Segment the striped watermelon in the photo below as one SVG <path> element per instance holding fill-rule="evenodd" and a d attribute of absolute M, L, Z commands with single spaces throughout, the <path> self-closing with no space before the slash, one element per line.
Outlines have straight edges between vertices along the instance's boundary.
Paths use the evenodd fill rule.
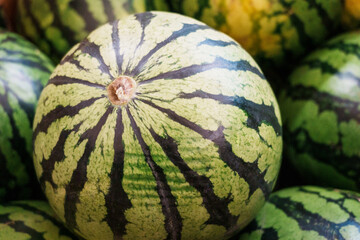
<path fill-rule="evenodd" d="M 17 23 L 17 31 L 21 34 L 29 39 L 37 45 L 41 50 L 52 58 L 57 64 L 60 60 L 72 46 L 82 40 L 90 32 L 99 26 L 109 21 L 113 21 L 119 18 L 124 17 L 132 13 L 141 12 L 154 9 L 163 10 L 167 9 L 166 5 L 163 0 L 76 0 L 57 1 L 51 0 L 18 0 Z"/>
<path fill-rule="evenodd" d="M 344 7 L 342 15 L 342 26 L 344 30 L 350 30 L 359 29 L 360 27 L 360 1 L 356 0 L 344 0 Z"/>
<path fill-rule="evenodd" d="M 193 19 L 172 13 L 158 12 L 145 12 L 103 26 L 92 33 L 68 53 L 54 71 L 40 98 L 34 121 L 34 161 L 37 174 L 44 191 L 51 205 L 60 218 L 68 227 L 87 239 L 222 239 L 227 238 L 251 221 L 273 188 L 278 173 L 282 148 L 281 121 L 277 102 L 269 85 L 254 60 L 231 38 Z"/>
<path fill-rule="evenodd" d="M 47 82 L 53 69 L 53 66 L 49 59 L 38 50 L 30 43 L 14 33 L 0 31 L 0 134 L 0 202 L 8 200 L 22 199 L 32 197 L 38 197 L 41 191 L 34 172 L 32 156 L 32 125 L 35 112 L 35 108 L 41 91 Z"/>
<path fill-rule="evenodd" d="M 12 202 L 0 204 L 0 239 L 5 240 L 68 240 L 77 239 L 60 223 L 56 219 L 56 217 L 49 204 L 43 201 L 15 201 Z"/>
<path fill-rule="evenodd" d="M 350 33 L 338 37 L 330 41 L 321 48 L 308 56 L 291 75 L 289 81 L 289 86 L 280 96 L 280 103 L 284 124 L 284 139 L 286 147 L 285 154 L 291 162 L 309 184 L 319 184 L 334 187 L 356 190 L 360 190 L 360 68 L 360 33 Z"/>
<path fill-rule="evenodd" d="M 353 240 L 360 239 L 360 194 L 353 192 L 335 189 L 329 189 L 313 186 L 302 186 L 285 189 L 272 193 L 262 209 L 256 217 L 254 221 L 250 223 L 246 229 L 232 240 L 258 240 L 262 239 L 271 240 L 328 240 L 332 239 L 347 240 Z"/>
<path fill-rule="evenodd" d="M 283 72 L 283 65 L 297 58 L 309 49 L 322 43 L 335 29 L 340 21 L 341 9 L 341 0 L 310 0 L 306 1 L 292 0 L 238 0 L 234 1 L 206 0 L 185 0 L 181 1 L 177 0 L 168 0 L 170 9 L 198 19 L 221 31 L 225 32 L 239 42 L 257 61 L 264 70 L 270 71 L 273 66 L 280 66 Z"/>

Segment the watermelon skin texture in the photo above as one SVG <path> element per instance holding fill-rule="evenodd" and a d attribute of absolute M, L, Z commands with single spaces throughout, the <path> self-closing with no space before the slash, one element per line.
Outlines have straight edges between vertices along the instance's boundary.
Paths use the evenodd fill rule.
<path fill-rule="evenodd" d="M 272 72 L 272 68 L 276 67 L 284 71 L 284 66 L 296 60 L 306 52 L 322 43 L 326 38 L 332 34 L 339 24 L 340 20 L 342 5 L 340 0 L 312 0 L 308 1 L 288 0 L 247 0 L 225 1 L 215 0 L 211 1 L 207 0 L 197 0 L 199 1 L 187 0 L 182 1 L 176 0 L 168 0 L 170 9 L 177 12 L 196 18 L 217 29 L 229 35 L 241 44 L 255 59 L 265 72 Z"/>
<path fill-rule="evenodd" d="M 34 162 L 37 175 L 50 204 L 63 222 L 80 235 L 87 239 L 227 239 L 250 221 L 261 207 L 272 190 L 278 174 L 282 149 L 282 135 L 281 121 L 278 105 L 270 86 L 254 60 L 232 39 L 200 22 L 178 14 L 161 12 L 148 12 L 132 16 L 97 29 L 69 52 L 55 69 L 47 85 L 41 94 L 34 121 Z M 136 94 L 128 104 L 120 107 L 111 103 L 106 88 L 119 76 L 131 76 L 137 83 Z"/>
<path fill-rule="evenodd" d="M 359 201 L 360 193 L 336 189 L 331 189 L 314 186 L 302 186 L 297 187 L 288 188 L 272 193 L 262 209 L 257 216 L 255 220 L 251 222 L 243 232 L 232 239 L 241 240 L 259 240 L 263 239 L 276 240 L 288 240 L 286 239 L 297 240 L 307 239 L 316 240 L 339 239 L 346 240 L 360 239 L 360 227 L 359 214 L 360 203 Z"/>
<path fill-rule="evenodd" d="M 279 99 L 284 125 L 284 138 L 285 146 L 284 154 L 299 173 L 305 183 L 355 190 L 360 190 L 359 174 L 360 170 L 360 97 L 359 79 L 360 75 L 359 67 L 360 45 L 360 33 L 351 33 L 339 36 L 326 43 L 323 47 L 306 57 L 298 67 L 289 77 L 289 86 L 280 95 Z"/>
<path fill-rule="evenodd" d="M 16 34 L 0 30 L 0 134 L 0 202 L 12 200 L 17 200 L 26 199 L 31 197 L 36 198 L 42 196 L 40 186 L 36 178 L 33 166 L 32 153 L 32 125 L 35 112 L 35 108 L 41 91 L 47 82 L 54 67 L 50 60 L 32 44 L 20 36 Z"/>
<path fill-rule="evenodd" d="M 96 0 L 78 0 L 64 1 L 42 0 L 18 0 L 17 21 L 17 32 L 34 42 L 44 53 L 51 57 L 54 62 L 58 63 L 71 47 L 76 44 L 88 35 L 93 30 L 101 25 L 129 15 L 138 12 L 143 12 L 149 10 L 167 10 L 167 6 L 163 0 L 106 0 L 102 1 Z"/>
<path fill-rule="evenodd" d="M 30 240 L 34 239 L 49 240 L 74 240 L 78 239 L 57 220 L 53 211 L 47 202 L 41 201 L 28 200 L 26 201 L 16 201 L 0 204 L 0 239 L 5 240 Z"/>

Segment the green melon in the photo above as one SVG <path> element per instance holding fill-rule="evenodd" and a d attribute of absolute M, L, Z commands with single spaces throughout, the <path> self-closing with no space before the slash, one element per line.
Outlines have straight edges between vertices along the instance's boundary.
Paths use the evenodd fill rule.
<path fill-rule="evenodd" d="M 280 67 L 284 71 L 284 65 L 293 61 L 310 49 L 322 43 L 336 28 L 339 25 L 341 12 L 341 0 L 312 0 L 306 1 L 300 0 L 234 0 L 236 1 L 208 0 L 168 0 L 170 9 L 198 19 L 219 30 L 224 32 L 232 37 L 237 41 L 251 54 L 264 70 L 269 71 L 275 66 Z"/>
<path fill-rule="evenodd" d="M 328 42 L 320 49 L 314 52 L 304 59 L 302 63 L 294 70 L 289 79 L 289 87 L 281 93 L 279 100 L 284 123 L 285 155 L 299 172 L 306 183 L 355 190 L 360 190 L 360 66 L 360 33 L 350 33 L 338 37 Z"/>
<path fill-rule="evenodd" d="M 348 191 L 335 189 L 328 189 L 315 186 L 303 186 L 284 189 L 272 193 L 262 209 L 253 221 L 248 225 L 246 229 L 237 236 L 232 240 L 329 240 L 331 239 L 352 240 L 360 239 L 360 194 Z"/>
<path fill-rule="evenodd" d="M 80 41 L 96 28 L 105 23 L 111 21 L 127 16 L 132 13 L 141 12 L 148 10 L 167 10 L 167 5 L 163 2 L 166 0 L 70 0 L 61 1 L 47 0 L 18 0 L 17 23 L 17 31 L 35 43 L 41 50 L 52 58 L 57 64 L 72 46 Z"/>
<path fill-rule="evenodd" d="M 41 201 L 17 201 L 0 204 L 0 239 L 5 240 L 68 240 L 77 239 L 57 220 L 55 215 L 48 203 Z"/>
<path fill-rule="evenodd" d="M 0 201 L 22 199 L 32 197 L 40 197 L 36 195 L 41 194 L 40 187 L 36 179 L 32 157 L 32 125 L 35 112 L 35 108 L 42 89 L 47 82 L 54 67 L 48 58 L 38 50 L 35 46 L 16 34 L 3 31 L 0 31 L 0 138 Z"/>
<path fill-rule="evenodd" d="M 54 71 L 40 98 L 34 121 L 34 159 L 37 175 L 50 204 L 63 222 L 80 235 L 87 239 L 225 239 L 246 225 L 261 207 L 272 190 L 279 170 L 282 147 L 282 131 L 279 109 L 271 88 L 254 60 L 232 39 L 200 22 L 177 14 L 161 12 L 146 12 L 104 25 L 92 33 L 68 53 Z"/>

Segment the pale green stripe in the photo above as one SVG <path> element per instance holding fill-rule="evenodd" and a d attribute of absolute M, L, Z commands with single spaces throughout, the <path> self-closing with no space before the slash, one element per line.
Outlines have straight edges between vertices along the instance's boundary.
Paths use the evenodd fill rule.
<path fill-rule="evenodd" d="M 158 196 L 156 190 L 156 183 L 149 167 L 146 162 L 140 146 L 131 127 L 130 120 L 127 115 L 126 111 L 122 111 L 122 115 L 124 127 L 123 140 L 125 147 L 124 170 L 125 175 L 122 184 L 125 191 L 127 193 L 133 207 L 127 210 L 125 213 L 126 218 L 130 223 L 126 225 L 126 235 L 122 238 L 127 239 L 151 239 L 155 240 L 160 239 L 166 239 L 167 233 L 164 227 L 164 221 L 165 219 L 162 210 L 159 197 L 155 198 L 149 196 Z M 147 188 L 138 188 L 138 182 L 135 180 L 127 178 L 127 174 L 130 176 L 134 174 L 141 174 L 143 179 L 138 179 L 145 181 Z M 152 190 L 148 189 L 148 186 L 152 186 Z"/>

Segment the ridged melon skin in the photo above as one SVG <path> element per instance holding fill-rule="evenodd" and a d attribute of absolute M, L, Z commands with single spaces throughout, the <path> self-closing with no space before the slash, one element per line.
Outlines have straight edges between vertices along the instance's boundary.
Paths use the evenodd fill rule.
<path fill-rule="evenodd" d="M 65 1 L 43 0 L 19 0 L 17 12 L 17 32 L 34 42 L 43 52 L 50 56 L 55 63 L 59 63 L 62 57 L 69 51 L 71 47 L 79 42 L 89 34 L 93 30 L 101 25 L 129 15 L 134 13 L 152 10 L 167 10 L 167 6 L 163 0 L 77 0 Z"/>
<path fill-rule="evenodd" d="M 285 147 L 284 154 L 299 172 L 307 184 L 316 184 L 353 190 L 360 190 L 360 93 L 360 67 L 360 33 L 351 33 L 340 36 L 326 43 L 323 47 L 306 57 L 294 71 L 289 78 L 289 87 L 281 93 L 279 100 L 284 123 L 284 135 Z"/>
<path fill-rule="evenodd" d="M 343 29 L 348 31 L 350 30 L 354 30 L 359 29 L 360 25 L 360 1 L 354 0 L 344 0 L 344 6 L 342 14 L 342 27 Z"/>
<path fill-rule="evenodd" d="M 331 35 L 339 24 L 340 20 L 342 5 L 340 0 L 311 0 L 307 1 L 289 0 L 239 0 L 233 1 L 211 0 L 168 0 L 169 4 L 171 10 L 196 18 L 217 29 L 229 35 L 241 44 L 255 59 L 260 65 L 266 73 L 274 67 L 280 67 L 284 72 L 284 65 L 296 60 L 302 55 L 311 49 L 321 44 L 327 37 Z"/>
<path fill-rule="evenodd" d="M 34 122 L 34 163 L 39 180 L 52 207 L 66 225 L 87 239 L 226 239 L 248 223 L 261 207 L 272 190 L 279 170 L 282 147 L 282 133 L 280 112 L 272 90 L 254 60 L 232 39 L 200 22 L 177 14 L 161 12 L 146 12 L 107 24 L 96 30 L 69 52 L 54 71 L 40 98 Z M 117 77 L 126 75 L 137 82 L 136 96 L 125 106 L 113 105 L 109 100 L 107 88 Z"/>
<path fill-rule="evenodd" d="M 262 209 L 253 221 L 237 236 L 231 240 L 260 240 L 264 239 L 275 240 L 300 240 L 304 239 L 319 240 L 338 239 L 347 240 L 360 239 L 360 200 L 360 194 L 355 192 L 335 189 L 329 189 L 316 186 L 302 186 L 298 187 L 288 188 L 272 193 Z"/>
<path fill-rule="evenodd" d="M 12 200 L 16 200 L 27 199 L 31 197 L 36 198 L 42 196 L 39 183 L 38 184 L 33 166 L 32 153 L 32 126 L 37 102 L 41 91 L 47 82 L 54 67 L 50 60 L 32 44 L 16 34 L 0 30 L 0 133 L 0 202 Z"/>
<path fill-rule="evenodd" d="M 63 226 L 56 218 L 56 216 L 47 202 L 41 201 L 28 200 L 26 201 L 17 201 L 0 204 L 0 239 L 5 240 L 31 240 L 35 239 L 50 240 L 74 240 L 78 239 Z"/>

